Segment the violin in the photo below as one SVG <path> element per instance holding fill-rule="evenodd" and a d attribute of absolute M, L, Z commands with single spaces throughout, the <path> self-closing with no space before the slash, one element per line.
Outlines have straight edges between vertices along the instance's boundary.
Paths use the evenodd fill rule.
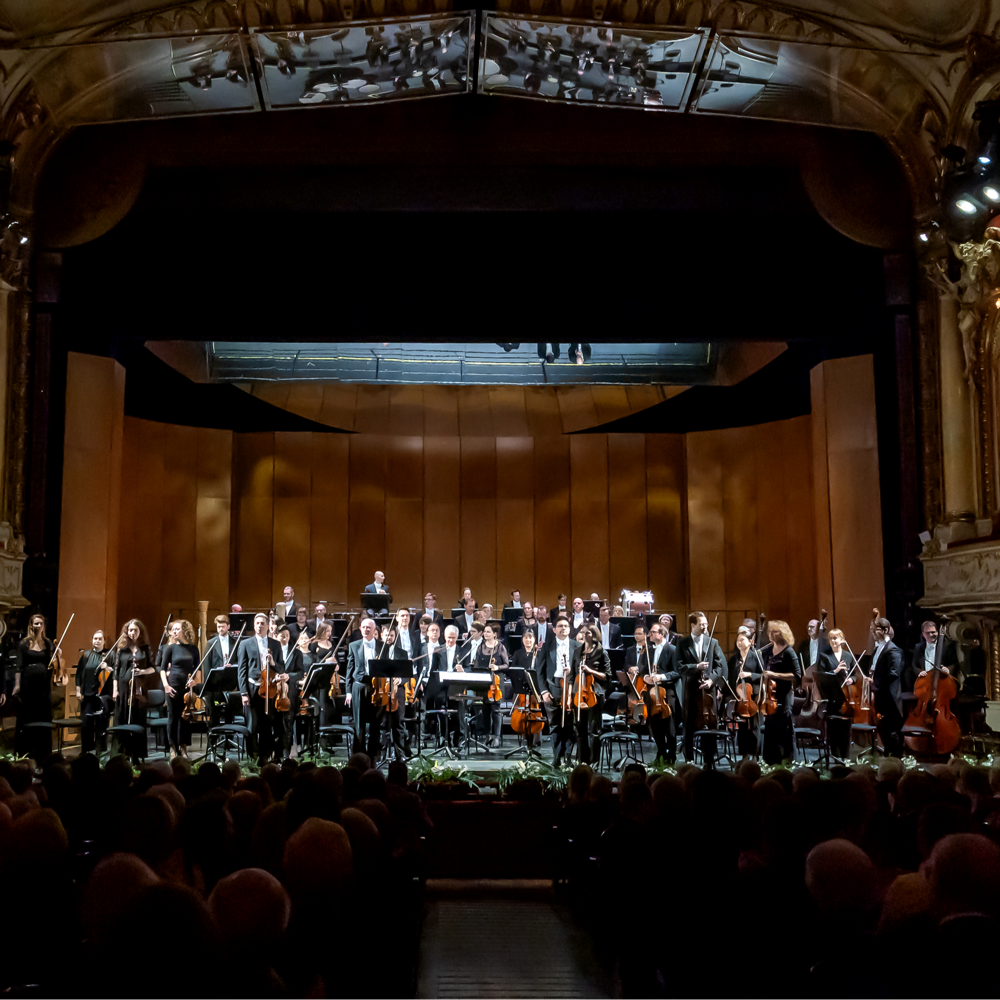
<path fill-rule="evenodd" d="M 48 666 L 52 671 L 52 680 L 56 685 L 63 686 L 67 686 L 69 681 L 69 672 L 61 650 L 61 646 L 67 632 L 75 616 L 75 611 L 71 616 L 64 629 L 50 659 Z"/>
<path fill-rule="evenodd" d="M 339 665 L 335 665 L 334 670 L 331 676 L 330 688 L 328 693 L 330 698 L 338 698 L 342 696 L 342 692 L 341 681 L 339 673 Z M 336 661 L 336 655 L 345 639 L 351 631 L 352 626 L 356 616 L 352 614 L 343 633 L 325 662 Z M 300 709 L 300 714 L 307 714 L 307 706 L 303 705 Z"/>
<path fill-rule="evenodd" d="M 957 747 L 961 739 L 961 727 L 951 708 L 951 702 L 958 694 L 957 684 L 950 674 L 943 674 L 941 666 L 945 642 L 944 627 L 942 625 L 936 642 L 933 668 L 915 681 L 913 693 L 919 698 L 906 721 L 904 729 L 904 744 L 915 752 L 937 754 L 949 754 Z M 918 729 L 922 732 L 907 733 L 906 729 Z"/>
<path fill-rule="evenodd" d="M 398 692 L 399 678 L 375 678 L 373 694 L 371 698 L 372 704 L 377 706 L 381 704 L 384 709 L 393 712 L 397 712 L 399 707 Z M 384 626 L 381 635 L 383 644 L 377 659 L 381 659 L 390 647 L 387 641 L 390 628 Z M 394 651 L 395 645 L 395 639 L 391 647 Z"/>
<path fill-rule="evenodd" d="M 734 692 L 736 699 L 736 715 L 748 719 L 758 714 L 758 706 L 754 700 L 753 686 L 749 679 L 737 677 Z M 740 665 L 738 673 L 745 670 L 747 657 L 746 656 Z"/>
<path fill-rule="evenodd" d="M 696 710 L 698 719 L 698 728 L 705 729 L 715 729 L 718 724 L 718 716 L 714 685 L 702 689 L 699 684 L 695 697 Z M 718 618 L 716 614 L 706 649 L 706 655 L 711 656 L 714 633 Z"/>
<path fill-rule="evenodd" d="M 569 680 L 568 676 L 569 672 L 569 667 L 564 654 L 563 659 L 563 670 L 560 702 L 562 714 L 561 723 L 564 727 L 567 710 L 572 714 L 572 684 Z"/>
<path fill-rule="evenodd" d="M 643 694 L 646 690 L 645 680 L 637 673 L 638 667 L 631 667 L 624 671 L 620 671 L 617 675 L 622 686 L 626 688 L 627 702 L 627 714 L 629 721 L 633 724 L 640 725 L 646 722 L 648 717 L 648 709 Z"/>
<path fill-rule="evenodd" d="M 276 685 L 275 707 L 277 712 L 289 712 L 291 705 L 288 687 L 288 680 L 280 678 L 276 681 Z"/>
<path fill-rule="evenodd" d="M 648 717 L 660 717 L 665 720 L 670 717 L 672 711 L 667 701 L 666 689 L 662 685 L 644 682 L 646 695 L 645 699 Z M 649 661 L 648 645 L 646 648 L 647 666 L 650 672 L 653 672 L 653 665 Z"/>
<path fill-rule="evenodd" d="M 489 668 L 492 679 L 491 685 L 487 692 L 487 698 L 491 701 L 498 702 L 502 700 L 503 694 L 501 686 L 499 682 L 499 676 L 494 669 L 495 655 L 495 649 L 490 657 Z"/>
<path fill-rule="evenodd" d="M 573 696 L 573 703 L 577 711 L 578 721 L 583 707 L 592 708 L 597 705 L 597 697 L 594 685 L 595 681 L 593 675 L 584 673 L 583 668 L 583 662 L 577 677 L 576 691 Z"/>

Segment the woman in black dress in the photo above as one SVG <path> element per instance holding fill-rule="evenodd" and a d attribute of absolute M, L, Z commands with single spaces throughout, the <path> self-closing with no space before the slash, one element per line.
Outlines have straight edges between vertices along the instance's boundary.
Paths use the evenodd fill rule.
<path fill-rule="evenodd" d="M 496 629 L 492 624 L 485 624 L 483 632 L 483 640 L 478 649 L 473 670 L 479 672 L 493 672 L 500 675 L 499 680 L 502 690 L 503 682 L 503 674 L 508 668 L 508 655 Z M 493 748 L 501 747 L 500 733 L 501 719 L 499 702 L 490 700 L 488 692 L 484 695 L 482 709 L 482 727 Z"/>
<path fill-rule="evenodd" d="M 51 730 L 28 730 L 24 728 L 31 722 L 52 722 L 52 684 L 49 666 L 54 650 L 54 643 L 45 636 L 45 621 L 42 615 L 33 615 L 30 620 L 27 636 L 16 647 L 16 668 L 13 696 L 20 697 L 21 703 L 15 736 L 15 745 L 18 754 L 27 755 L 39 762 L 52 750 Z"/>
<path fill-rule="evenodd" d="M 569 680 L 573 688 L 574 695 L 582 686 L 579 679 L 580 674 L 593 678 L 597 704 L 591 707 L 581 704 L 578 719 L 576 706 L 573 711 L 577 735 L 577 754 L 579 763 L 589 764 L 595 755 L 599 755 L 599 738 L 605 695 L 604 687 L 611 675 L 610 658 L 601 641 L 601 632 L 598 625 L 590 623 L 580 628 L 576 637 L 579 644 L 575 650 Z"/>
<path fill-rule="evenodd" d="M 126 625 L 118 642 L 114 676 L 113 695 L 115 702 L 115 726 L 131 724 L 146 727 L 146 698 L 145 691 L 150 679 L 156 677 L 146 629 L 142 622 L 133 618 Z M 144 736 L 129 747 L 134 758 L 140 760 L 145 758 L 146 741 Z M 133 678 L 136 682 L 134 693 L 132 687 Z"/>
<path fill-rule="evenodd" d="M 535 633 L 528 627 L 522 634 L 522 647 L 516 650 L 510 662 L 510 667 L 526 671 L 533 668 L 536 672 L 535 688 L 531 688 L 525 674 L 525 681 L 529 690 L 537 690 L 539 683 L 537 677 L 538 672 L 544 667 L 540 649 L 536 645 Z M 540 741 L 540 735 L 531 734 L 529 726 L 525 733 L 525 740 L 530 750 Z M 532 699 L 528 698 L 525 704 L 530 704 Z M 514 695 L 515 699 L 519 692 L 515 691 Z M 544 712 L 537 713 L 544 717 Z"/>
<path fill-rule="evenodd" d="M 831 752 L 845 761 L 849 758 L 853 718 L 849 711 L 845 715 L 845 697 L 844 686 L 854 671 L 855 658 L 846 645 L 846 639 L 842 630 L 834 629 L 828 633 L 820 632 L 820 650 L 816 667 L 816 683 L 821 698 L 825 699 L 827 735 Z"/>
<path fill-rule="evenodd" d="M 754 702 L 759 706 L 759 695 L 762 665 L 752 646 L 752 637 L 749 629 L 742 626 L 737 630 L 736 649 L 728 664 L 729 684 L 734 693 L 738 683 L 748 684 L 752 690 Z M 760 755 L 761 716 L 759 712 L 747 718 L 738 717 L 739 723 L 737 734 L 737 749 L 741 756 L 751 756 L 755 758 Z"/>
<path fill-rule="evenodd" d="M 768 624 L 768 638 L 772 644 L 765 654 L 763 678 L 764 683 L 774 680 L 777 711 L 766 717 L 764 722 L 763 759 L 767 764 L 777 764 L 792 757 L 794 749 L 794 740 L 792 716 L 793 689 L 800 683 L 802 675 L 801 665 L 794 648 L 794 635 L 786 622 L 772 619 Z"/>
<path fill-rule="evenodd" d="M 200 656 L 193 627 L 188 620 L 178 619 L 171 624 L 168 635 L 168 644 L 163 651 L 160 663 L 160 674 L 167 699 L 168 717 L 168 739 L 171 749 L 171 758 L 176 756 L 187 757 L 187 746 L 190 741 L 190 725 L 183 719 L 184 697 L 189 680 L 200 662 Z"/>

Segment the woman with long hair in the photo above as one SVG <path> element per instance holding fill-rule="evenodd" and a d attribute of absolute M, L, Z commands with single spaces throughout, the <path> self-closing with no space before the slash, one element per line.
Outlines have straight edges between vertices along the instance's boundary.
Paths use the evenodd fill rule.
<path fill-rule="evenodd" d="M 592 707 L 581 705 L 577 716 L 577 708 L 573 708 L 577 737 L 577 754 L 579 763 L 589 764 L 599 752 L 599 737 L 605 694 L 604 685 L 610 676 L 610 658 L 601 641 L 601 631 L 596 623 L 587 623 L 578 630 L 576 637 L 579 644 L 575 651 L 569 680 L 575 693 L 585 684 L 587 676 L 593 678 L 597 703 Z"/>
<path fill-rule="evenodd" d="M 483 630 L 483 641 L 479 646 L 472 670 L 478 672 L 492 672 L 500 675 L 499 680 L 502 690 L 503 676 L 508 667 L 509 660 L 506 648 L 500 639 L 497 629 L 491 624 L 486 623 Z M 491 747 L 498 749 L 501 745 L 500 733 L 501 719 L 499 702 L 493 701 L 489 698 L 488 693 L 484 695 L 481 711 L 482 727 Z"/>
<path fill-rule="evenodd" d="M 740 626 L 737 631 L 736 642 L 736 650 L 729 660 L 728 664 L 730 689 L 735 693 L 739 684 L 746 684 L 753 701 L 759 705 L 759 693 L 762 667 L 761 662 L 753 649 L 753 637 L 748 627 Z M 760 752 L 761 716 L 759 711 L 748 718 L 736 716 L 739 726 L 737 732 L 737 749 L 741 756 L 759 757 Z"/>
<path fill-rule="evenodd" d="M 160 674 L 167 699 L 168 715 L 168 740 L 171 750 L 171 758 L 176 756 L 187 757 L 187 746 L 190 740 L 190 726 L 183 718 L 184 698 L 188 682 L 201 660 L 193 627 L 189 621 L 179 618 L 171 624 L 168 634 L 168 643 L 162 654 L 160 664 Z"/>
<path fill-rule="evenodd" d="M 16 671 L 12 696 L 21 698 L 15 735 L 15 746 L 18 753 L 30 756 L 39 763 L 52 750 L 51 730 L 29 730 L 24 727 L 33 722 L 52 722 L 51 676 L 49 666 L 54 650 L 54 643 L 46 637 L 44 616 L 35 613 L 29 620 L 27 635 L 16 648 Z"/>
<path fill-rule="evenodd" d="M 777 711 L 764 717 L 763 758 L 767 764 L 777 764 L 792 758 L 794 747 L 792 712 L 793 690 L 800 683 L 802 675 L 801 665 L 794 648 L 794 635 L 786 622 L 772 619 L 767 626 L 771 647 L 765 652 L 762 682 L 761 702 L 766 698 L 763 688 L 774 682 L 774 697 L 777 703 Z"/>
<path fill-rule="evenodd" d="M 156 677 L 146 628 L 139 619 L 131 619 L 126 624 L 117 645 L 113 690 L 115 705 L 115 726 L 131 724 L 146 727 L 146 699 L 144 687 L 151 677 Z M 144 736 L 130 748 L 135 759 L 145 759 L 146 741 Z"/>

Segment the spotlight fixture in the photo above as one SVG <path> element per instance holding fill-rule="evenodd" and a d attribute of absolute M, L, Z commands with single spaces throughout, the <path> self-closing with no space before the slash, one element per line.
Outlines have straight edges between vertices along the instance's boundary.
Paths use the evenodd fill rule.
<path fill-rule="evenodd" d="M 1000 201 L 1000 185 L 988 184 L 983 187 L 982 192 L 985 197 L 990 201 L 995 203 Z"/>
<path fill-rule="evenodd" d="M 924 243 L 928 243 L 930 238 L 928 233 L 924 232 L 921 232 L 918 237 L 920 241 Z"/>
<path fill-rule="evenodd" d="M 974 215 L 977 211 L 977 205 L 968 198 L 962 197 L 955 200 L 955 207 L 967 215 Z"/>

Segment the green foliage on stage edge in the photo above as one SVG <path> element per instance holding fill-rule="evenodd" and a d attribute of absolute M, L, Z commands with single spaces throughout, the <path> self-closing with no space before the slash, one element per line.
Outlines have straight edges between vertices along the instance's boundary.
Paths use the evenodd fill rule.
<path fill-rule="evenodd" d="M 499 791 L 503 792 L 508 790 L 517 782 L 538 781 L 546 790 L 560 791 L 565 789 L 572 768 L 568 765 L 557 768 L 543 761 L 529 760 L 495 771 Z"/>
<path fill-rule="evenodd" d="M 410 781 L 422 784 L 460 783 L 472 787 L 478 787 L 473 775 L 465 765 L 456 766 L 449 763 L 443 764 L 433 759 L 429 759 L 422 762 L 409 763 L 408 768 L 408 776 Z"/>

